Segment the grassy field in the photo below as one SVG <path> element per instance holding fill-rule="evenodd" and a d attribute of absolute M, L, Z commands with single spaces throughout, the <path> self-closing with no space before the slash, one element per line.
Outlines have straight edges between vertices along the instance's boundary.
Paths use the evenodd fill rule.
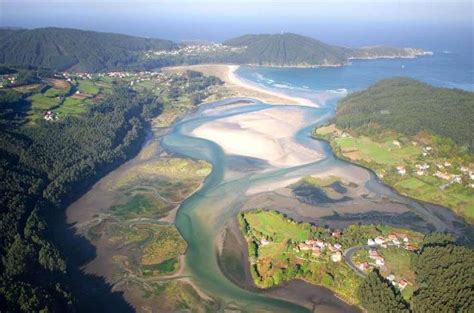
<path fill-rule="evenodd" d="M 60 104 L 60 100 L 54 97 L 49 97 L 41 93 L 36 93 L 26 99 L 31 103 L 31 109 L 35 111 L 44 111 L 49 110 L 59 105 Z"/>
<path fill-rule="evenodd" d="M 408 138 L 400 136 L 393 132 L 385 132 L 370 137 L 353 133 L 349 134 L 337 129 L 333 124 L 315 130 L 314 135 L 329 141 L 335 153 L 340 157 L 363 165 L 373 169 L 382 180 L 393 187 L 402 194 L 421 200 L 442 205 L 452 209 L 458 214 L 467 218 L 470 222 L 474 222 L 474 189 L 468 186 L 469 177 L 463 178 L 464 184 L 454 183 L 434 176 L 439 166 L 448 161 L 437 152 L 436 142 L 431 142 L 429 136 L 424 136 L 423 143 L 417 141 L 413 138 Z M 459 170 L 461 159 L 454 151 L 448 163 L 456 164 L 450 167 L 441 168 L 442 173 L 447 171 L 453 175 L 462 174 Z M 421 175 L 417 174 L 416 165 L 426 164 L 430 166 L 429 170 Z M 396 171 L 398 166 L 405 167 L 406 175 L 401 175 Z M 428 146 L 432 149 L 430 153 L 424 153 L 423 146 Z"/>
<path fill-rule="evenodd" d="M 301 241 L 309 238 L 310 231 L 310 227 L 307 223 L 304 227 L 299 224 L 287 219 L 280 214 L 274 211 L 263 211 L 259 213 L 245 215 L 245 219 L 251 229 L 256 230 L 264 236 L 271 237 L 276 242 L 282 242 L 289 239 Z"/>
<path fill-rule="evenodd" d="M 60 107 L 55 110 L 55 112 L 59 114 L 61 116 L 74 115 L 78 115 L 86 112 L 87 110 L 87 105 L 84 104 L 84 101 L 79 100 L 71 97 L 67 97 L 64 101 Z"/>
<path fill-rule="evenodd" d="M 335 143 L 341 148 L 343 153 L 348 155 L 352 159 L 358 160 L 359 159 L 376 162 L 376 163 L 395 166 L 403 163 L 404 160 L 413 159 L 422 153 L 420 148 L 413 145 L 405 145 L 401 148 L 393 144 L 394 138 L 388 138 L 383 142 L 376 142 L 369 138 L 364 136 L 355 138 L 353 137 L 335 139 Z"/>
<path fill-rule="evenodd" d="M 89 80 L 79 80 L 76 87 L 79 92 L 85 94 L 93 96 L 98 94 L 99 93 L 99 89 L 93 81 Z"/>

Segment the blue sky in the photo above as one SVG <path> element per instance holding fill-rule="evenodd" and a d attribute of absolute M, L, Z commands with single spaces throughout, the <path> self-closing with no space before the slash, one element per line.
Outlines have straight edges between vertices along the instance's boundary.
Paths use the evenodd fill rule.
<path fill-rule="evenodd" d="M 429 30 L 435 28 L 449 36 L 450 32 L 472 32 L 473 24 L 473 6 L 471 0 L 438 1 L 416 0 L 334 0 L 319 1 L 299 0 L 294 1 L 284 0 L 206 0 L 202 1 L 176 0 L 153 1 L 149 0 L 128 1 L 106 0 L 99 1 L 83 0 L 42 1 L 36 0 L 0 0 L 0 26 L 35 27 L 56 26 L 125 33 L 142 36 L 159 37 L 177 40 L 196 39 L 205 39 L 218 41 L 244 33 L 251 33 L 291 31 L 327 40 L 340 44 L 342 40 L 349 45 L 371 44 L 373 36 L 377 35 L 388 42 L 394 41 L 411 31 L 418 32 L 421 38 L 425 32 L 429 38 Z M 388 38 L 383 38 L 384 32 Z"/>

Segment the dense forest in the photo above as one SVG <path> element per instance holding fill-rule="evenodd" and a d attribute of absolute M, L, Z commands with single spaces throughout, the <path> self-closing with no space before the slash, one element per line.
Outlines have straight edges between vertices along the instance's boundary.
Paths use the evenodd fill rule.
<path fill-rule="evenodd" d="M 439 88 L 408 78 L 393 78 L 380 81 L 363 91 L 352 94 L 341 100 L 338 105 L 334 121 L 339 128 L 357 128 L 377 125 L 387 129 L 393 129 L 401 133 L 412 136 L 423 130 L 452 140 L 460 146 L 466 146 L 470 151 L 474 151 L 474 124 L 473 120 L 474 112 L 474 93 L 457 89 Z"/>
<path fill-rule="evenodd" d="M 393 312 L 412 312 L 416 313 L 433 312 L 472 312 L 474 308 L 474 269 L 472 265 L 474 261 L 474 251 L 468 247 L 457 245 L 450 235 L 434 233 L 426 235 L 422 248 L 411 262 L 416 274 L 417 284 L 421 286 L 414 294 L 409 303 L 403 300 L 398 289 L 376 271 L 370 273 L 358 290 L 359 297 L 362 305 L 370 313 Z"/>
<path fill-rule="evenodd" d="M 118 34 L 58 28 L 40 28 L 29 30 L 10 30 L 6 29 L 0 30 L 0 63 L 14 65 L 32 66 L 60 70 L 66 70 L 73 68 L 78 70 L 95 72 L 100 71 L 122 69 L 136 62 L 140 58 L 136 53 L 151 50 L 168 50 L 178 47 L 175 43 L 165 40 L 144 38 Z"/>
<path fill-rule="evenodd" d="M 125 87 L 117 86 L 112 95 L 90 109 L 83 117 L 68 117 L 61 121 L 51 122 L 40 120 L 34 124 L 25 124 L 20 114 L 10 114 L 16 110 L 21 110 L 22 95 L 12 91 L 1 93 L 0 172 L 1 207 L 0 230 L 0 254 L 2 255 L 0 265 L 0 307 L 7 311 L 40 312 L 74 310 L 73 296 L 68 289 L 66 261 L 51 240 L 52 228 L 48 226 L 48 219 L 78 196 L 101 176 L 123 162 L 139 149 L 144 137 L 146 122 L 161 111 L 161 103 L 147 93 L 139 94 Z"/>

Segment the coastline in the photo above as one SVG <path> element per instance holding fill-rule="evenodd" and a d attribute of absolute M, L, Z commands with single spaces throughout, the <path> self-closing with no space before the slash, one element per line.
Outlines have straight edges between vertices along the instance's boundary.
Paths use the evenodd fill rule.
<path fill-rule="evenodd" d="M 190 70 L 201 72 L 205 75 L 209 75 L 216 76 L 224 82 L 224 86 L 232 93 L 228 96 L 241 97 L 246 97 L 255 99 L 269 104 L 280 105 L 297 105 L 314 107 L 318 107 L 318 104 L 304 98 L 290 96 L 283 93 L 267 89 L 243 80 L 236 73 L 240 65 L 220 64 L 199 64 L 197 65 L 189 65 L 163 68 L 163 72 L 181 73 Z"/>

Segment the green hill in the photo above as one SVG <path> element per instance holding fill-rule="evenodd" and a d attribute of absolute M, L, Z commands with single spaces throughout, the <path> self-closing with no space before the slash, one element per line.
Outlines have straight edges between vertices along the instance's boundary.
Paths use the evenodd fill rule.
<path fill-rule="evenodd" d="M 71 68 L 82 71 L 92 71 L 111 70 L 124 67 L 138 60 L 137 52 L 153 49 L 158 50 L 174 49 L 177 45 L 172 42 L 165 40 L 144 38 L 118 34 L 59 28 L 40 28 L 29 30 L 18 30 L 4 29 L 0 30 L 0 63 L 15 65 L 31 66 L 61 70 L 66 70 Z"/>
<path fill-rule="evenodd" d="M 318 40 L 312 38 L 290 33 L 272 34 L 246 35 L 225 41 L 223 44 L 229 46 L 245 48 L 243 52 L 237 55 L 231 60 L 236 63 L 262 65 L 279 66 L 339 66 L 348 63 L 350 59 L 366 59 L 385 58 L 414 57 L 427 54 L 422 49 L 402 48 L 379 46 L 356 48 L 349 48 L 326 44 Z"/>
<path fill-rule="evenodd" d="M 355 128 L 372 123 L 378 123 L 382 128 L 393 129 L 404 134 L 412 136 L 424 130 L 428 131 L 437 135 L 449 138 L 458 144 L 464 146 L 468 146 L 470 150 L 474 151 L 474 125 L 473 121 L 474 113 L 474 93 L 457 89 L 439 88 L 408 78 L 393 78 L 380 81 L 366 90 L 352 94 L 340 101 L 338 105 L 335 120 L 336 125 L 340 128 Z"/>
<path fill-rule="evenodd" d="M 246 35 L 223 42 L 224 45 L 239 47 L 246 47 L 243 53 L 236 57 L 237 63 L 246 63 L 262 65 L 284 66 L 289 65 L 311 66 L 312 65 L 342 65 L 347 59 L 350 49 L 329 45 L 314 39 L 290 33 L 272 35 L 274 34 L 251 35 Z"/>

